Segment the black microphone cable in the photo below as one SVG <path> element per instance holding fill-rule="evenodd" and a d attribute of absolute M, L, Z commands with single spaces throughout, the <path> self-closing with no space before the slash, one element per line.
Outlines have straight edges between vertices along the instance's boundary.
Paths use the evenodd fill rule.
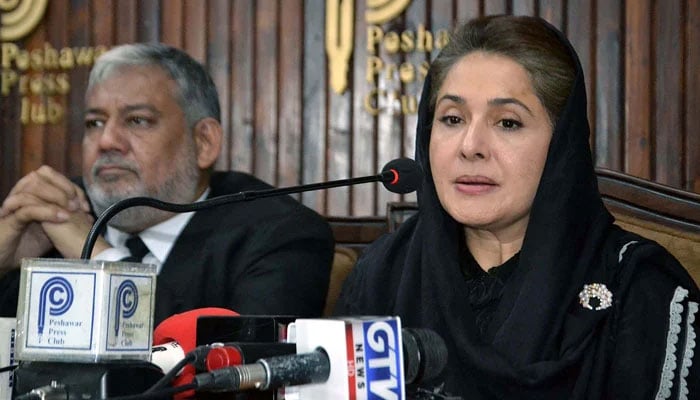
<path fill-rule="evenodd" d="M 167 202 L 148 197 L 135 197 L 122 200 L 115 203 L 109 207 L 97 218 L 88 235 L 81 253 L 81 259 L 88 260 L 98 236 L 102 233 L 107 222 L 115 215 L 124 209 L 136 206 L 147 206 L 166 211 L 181 213 L 196 211 L 225 204 L 262 198 L 351 185 L 374 182 L 382 182 L 387 189 L 396 193 L 407 193 L 416 190 L 421 180 L 422 174 L 421 168 L 414 160 L 406 158 L 400 158 L 391 161 L 385 165 L 381 173 L 376 175 L 301 185 L 292 187 L 245 191 L 228 195 L 219 196 L 211 199 L 193 203 L 181 204 Z"/>
<path fill-rule="evenodd" d="M 203 366 L 206 360 L 206 357 L 211 347 L 208 345 L 201 345 L 186 354 L 184 358 L 181 360 L 173 367 L 160 379 L 144 392 L 144 394 L 153 393 L 166 386 L 172 381 L 182 368 L 189 364 L 194 364 L 196 368 L 203 369 Z"/>
<path fill-rule="evenodd" d="M 149 388 L 143 394 L 151 393 L 157 391 L 157 390 L 166 386 L 173 380 L 179 371 L 194 360 L 194 356 L 189 353 L 174 366 L 168 372 Z"/>
<path fill-rule="evenodd" d="M 0 373 L 6 372 L 10 372 L 17 368 L 20 365 L 18 364 L 13 364 L 15 365 L 10 365 L 5 367 L 1 367 L 0 369 Z"/>

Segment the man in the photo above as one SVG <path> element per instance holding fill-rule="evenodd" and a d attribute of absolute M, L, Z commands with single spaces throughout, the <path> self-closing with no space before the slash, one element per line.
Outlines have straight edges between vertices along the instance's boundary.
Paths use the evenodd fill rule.
<path fill-rule="evenodd" d="M 15 315 L 21 258 L 42 256 L 52 251 L 65 258 L 78 258 L 94 218 L 115 202 L 129 197 L 146 196 L 174 203 L 187 203 L 246 190 L 266 189 L 271 187 L 250 175 L 237 172 L 212 172 L 213 166 L 221 150 L 222 136 L 218 95 L 211 79 L 202 66 L 182 51 L 160 44 L 136 44 L 116 47 L 99 57 L 90 75 L 86 96 L 82 183 L 77 184 L 45 165 L 22 178 L 11 191 L 0 209 L 0 298 L 0 315 Z M 187 214 L 174 214 L 148 207 L 134 207 L 121 212 L 111 219 L 105 235 L 97 240 L 92 253 L 94 259 L 121 260 L 134 255 L 125 246 L 128 237 L 139 237 L 145 245 L 143 261 L 158 265 L 155 317 L 156 324 L 171 315 L 191 309 L 212 306 L 229 308 L 243 314 L 281 314 L 305 316 L 319 316 L 324 305 L 333 253 L 333 239 L 329 226 L 319 215 L 287 196 L 236 203 Z"/>

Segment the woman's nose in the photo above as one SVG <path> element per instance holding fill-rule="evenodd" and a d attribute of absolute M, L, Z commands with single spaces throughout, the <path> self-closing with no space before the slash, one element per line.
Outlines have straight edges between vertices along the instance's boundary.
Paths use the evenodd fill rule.
<path fill-rule="evenodd" d="M 466 126 L 462 137 L 460 151 L 463 158 L 470 160 L 486 159 L 490 156 L 488 131 L 483 123 L 476 121 L 471 121 L 473 122 Z"/>

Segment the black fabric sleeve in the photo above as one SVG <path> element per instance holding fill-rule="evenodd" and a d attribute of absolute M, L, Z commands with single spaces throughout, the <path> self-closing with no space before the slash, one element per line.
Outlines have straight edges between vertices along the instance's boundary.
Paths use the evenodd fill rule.
<path fill-rule="evenodd" d="M 330 276 L 334 245 L 332 233 L 328 224 L 320 217 L 304 210 L 256 226 L 251 232 L 251 236 L 246 240 L 248 249 L 242 252 L 236 251 L 230 256 L 236 258 L 230 262 L 242 266 L 241 273 L 228 276 L 230 292 L 229 307 L 242 314 L 270 314 L 315 317 L 321 316 L 324 307 Z"/>
<path fill-rule="evenodd" d="M 700 398 L 700 361 L 698 357 L 698 334 L 700 330 L 696 287 L 685 287 L 664 271 L 665 266 L 657 263 L 637 266 L 635 275 L 629 286 L 629 291 L 616 309 L 614 336 L 614 352 L 610 370 L 608 390 L 609 398 L 620 399 L 657 399 Z"/>
<path fill-rule="evenodd" d="M 9 271 L 0 278 L 0 317 L 15 317 L 17 309 L 19 291 L 20 269 L 19 268 Z"/>

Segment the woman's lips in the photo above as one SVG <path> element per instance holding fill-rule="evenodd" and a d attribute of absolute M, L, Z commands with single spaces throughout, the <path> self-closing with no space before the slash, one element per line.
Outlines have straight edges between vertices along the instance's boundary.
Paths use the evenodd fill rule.
<path fill-rule="evenodd" d="M 470 195 L 475 195 L 488 193 L 494 191 L 498 186 L 495 181 L 487 177 L 481 176 L 465 176 L 457 179 L 455 183 L 457 190 L 462 193 Z"/>

